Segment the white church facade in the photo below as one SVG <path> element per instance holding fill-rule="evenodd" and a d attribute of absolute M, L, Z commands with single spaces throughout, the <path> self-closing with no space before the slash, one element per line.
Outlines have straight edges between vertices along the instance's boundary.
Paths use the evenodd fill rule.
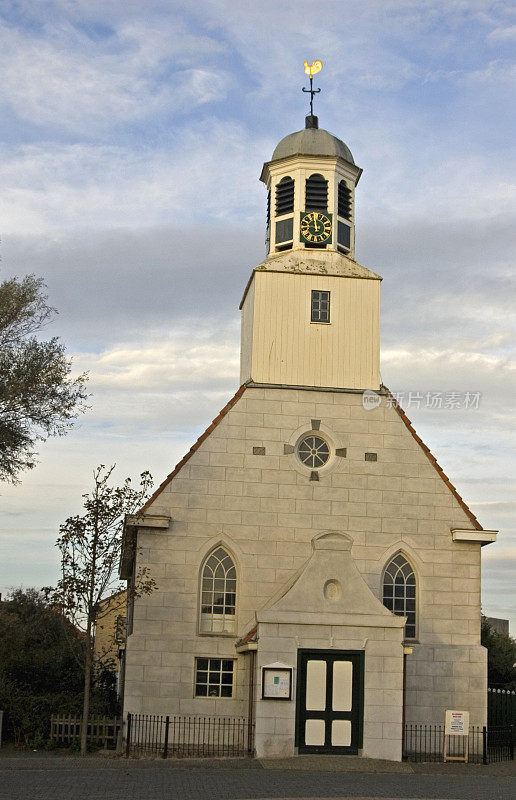
<path fill-rule="evenodd" d="M 481 547 L 496 539 L 496 531 L 484 531 L 380 379 L 379 312 L 381 277 L 354 260 L 354 195 L 360 172 L 348 147 L 309 116 L 304 130 L 288 135 L 278 144 L 261 177 L 269 192 L 268 257 L 252 271 L 242 298 L 241 387 L 139 513 L 126 521 L 121 575 L 131 583 L 141 568 L 148 568 L 158 587 L 152 594 L 135 599 L 129 611 L 125 672 L 124 713 L 248 716 L 255 725 L 254 750 L 259 757 L 289 756 L 298 753 L 344 753 L 398 760 L 402 757 L 402 723 L 442 723 L 445 709 L 469 710 L 471 724 L 486 724 L 487 653 L 480 643 Z"/>

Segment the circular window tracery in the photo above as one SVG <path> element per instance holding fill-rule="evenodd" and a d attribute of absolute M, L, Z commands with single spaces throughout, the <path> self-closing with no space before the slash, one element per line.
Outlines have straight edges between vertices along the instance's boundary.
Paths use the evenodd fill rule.
<path fill-rule="evenodd" d="M 299 442 L 297 450 L 299 458 L 303 464 L 311 469 L 316 469 L 322 467 L 328 462 L 330 455 L 330 449 L 328 444 L 322 437 L 312 434 L 306 436 Z"/>

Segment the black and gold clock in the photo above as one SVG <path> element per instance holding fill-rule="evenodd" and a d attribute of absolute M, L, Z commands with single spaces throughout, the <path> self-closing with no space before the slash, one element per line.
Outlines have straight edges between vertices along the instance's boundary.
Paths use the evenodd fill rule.
<path fill-rule="evenodd" d="M 326 244 L 331 242 L 332 238 L 332 214 L 318 211 L 311 211 L 307 212 L 301 212 L 300 223 L 300 240 L 308 244 Z"/>

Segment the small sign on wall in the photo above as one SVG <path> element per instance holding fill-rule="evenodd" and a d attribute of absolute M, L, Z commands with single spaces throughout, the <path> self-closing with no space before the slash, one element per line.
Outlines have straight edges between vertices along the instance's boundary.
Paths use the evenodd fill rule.
<path fill-rule="evenodd" d="M 276 664 L 262 667 L 262 699 L 288 700 L 292 700 L 292 678 L 293 668 L 285 665 Z"/>

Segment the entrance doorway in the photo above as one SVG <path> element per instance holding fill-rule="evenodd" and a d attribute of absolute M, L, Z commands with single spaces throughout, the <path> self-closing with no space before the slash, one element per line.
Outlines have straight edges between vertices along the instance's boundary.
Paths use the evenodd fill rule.
<path fill-rule="evenodd" d="M 310 650 L 298 650 L 296 725 L 296 744 L 300 753 L 311 753 L 356 754 L 362 746 L 363 731 L 364 651 Z"/>

